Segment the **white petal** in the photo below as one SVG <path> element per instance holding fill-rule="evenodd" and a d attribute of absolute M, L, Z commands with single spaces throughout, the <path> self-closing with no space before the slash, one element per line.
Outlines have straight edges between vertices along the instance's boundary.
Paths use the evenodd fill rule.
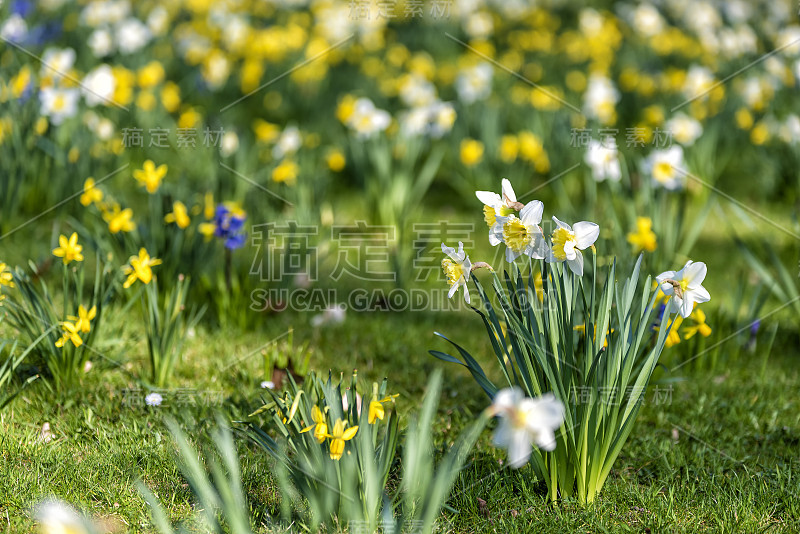
<path fill-rule="evenodd" d="M 459 257 L 455 249 L 451 247 L 447 247 L 443 242 L 442 245 L 442 252 L 445 253 L 452 261 L 460 263 L 463 258 Z"/>
<path fill-rule="evenodd" d="M 680 313 L 683 318 L 686 318 L 690 316 L 692 312 L 694 303 L 692 299 L 690 294 L 685 294 L 680 305 Z"/>
<path fill-rule="evenodd" d="M 563 228 L 566 229 L 571 232 L 573 230 L 572 229 L 568 224 L 564 223 L 556 218 L 557 217 L 553 216 L 552 219 L 556 224 L 559 228 Z"/>
<path fill-rule="evenodd" d="M 507 247 L 506 249 L 506 253 L 505 254 L 507 262 L 511 263 L 514 262 L 519 255 L 519 253 L 514 252 L 512 249 Z"/>
<path fill-rule="evenodd" d="M 490 231 L 489 236 L 489 241 L 492 246 L 496 246 L 503 242 L 502 227 L 496 224 Z"/>
<path fill-rule="evenodd" d="M 525 253 L 534 259 L 546 259 L 551 252 L 544 237 L 541 233 L 535 234 L 531 243 L 526 249 Z"/>
<path fill-rule="evenodd" d="M 528 461 L 531 454 L 532 448 L 529 434 L 524 430 L 514 430 L 511 434 L 508 446 L 508 458 L 510 467 L 516 469 L 523 467 Z"/>
<path fill-rule="evenodd" d="M 690 265 L 688 264 L 684 267 L 683 280 L 686 280 L 688 289 L 694 289 L 701 285 L 707 273 L 707 267 L 705 263 L 701 262 L 697 262 Z"/>
<path fill-rule="evenodd" d="M 492 441 L 494 446 L 500 448 L 507 448 L 511 440 L 511 436 L 512 432 L 511 425 L 508 419 L 502 418 L 498 426 L 493 435 Z"/>
<path fill-rule="evenodd" d="M 455 294 L 459 287 L 459 284 L 457 283 L 451 286 L 449 291 L 448 294 L 448 298 L 452 298 L 454 294 Z"/>
<path fill-rule="evenodd" d="M 508 410 L 517 406 L 525 397 L 523 391 L 518 387 L 514 387 L 510 388 L 505 388 L 497 392 L 494 397 L 492 405 L 495 409 L 502 410 Z"/>
<path fill-rule="evenodd" d="M 529 225 L 538 225 L 541 221 L 543 213 L 543 203 L 537 200 L 533 200 L 524 206 L 519 215 L 524 224 Z"/>
<path fill-rule="evenodd" d="M 457 254 L 458 260 L 456 261 L 462 262 L 466 257 L 465 253 L 464 252 L 463 242 L 459 242 L 459 246 Z"/>
<path fill-rule="evenodd" d="M 476 197 L 484 204 L 491 207 L 496 208 L 503 204 L 502 198 L 496 193 L 491 192 L 487 191 L 476 191 Z"/>
<path fill-rule="evenodd" d="M 676 278 L 677 273 L 674 271 L 667 271 L 662 273 L 656 277 L 656 281 L 660 284 L 662 284 L 666 279 L 670 279 L 675 280 Z"/>
<path fill-rule="evenodd" d="M 702 303 L 710 301 L 710 295 L 708 291 L 703 286 L 699 286 L 696 288 L 687 290 L 685 293 L 690 294 L 694 302 Z"/>
<path fill-rule="evenodd" d="M 577 247 L 582 250 L 594 244 L 599 235 L 599 227 L 597 224 L 590 222 L 583 221 L 575 224 L 574 227 L 574 232 L 576 237 Z"/>
<path fill-rule="evenodd" d="M 564 243 L 564 247 L 563 247 L 565 255 L 567 260 L 574 260 L 578 253 L 575 247 L 576 243 L 574 240 L 569 240 Z"/>
<path fill-rule="evenodd" d="M 466 282 L 464 285 L 464 294 L 465 302 L 468 304 L 470 304 L 470 296 Z"/>
<path fill-rule="evenodd" d="M 555 429 L 559 428 L 564 421 L 565 411 L 564 405 L 550 392 L 538 398 L 530 399 L 529 407 L 528 411 L 526 415 L 526 426 L 532 429 L 534 428 L 545 427 Z"/>
<path fill-rule="evenodd" d="M 504 178 L 502 181 L 502 190 L 503 200 L 507 205 L 513 203 L 517 201 L 515 193 L 511 185 L 510 181 Z"/>
<path fill-rule="evenodd" d="M 538 430 L 533 436 L 533 438 L 536 443 L 538 447 L 544 450 L 549 451 L 555 450 L 556 446 L 556 438 L 554 433 L 551 429 L 543 428 Z"/>
<path fill-rule="evenodd" d="M 578 276 L 582 276 L 583 272 L 583 257 L 581 252 L 576 250 L 576 255 L 575 259 L 568 259 L 567 263 L 571 270 Z"/>

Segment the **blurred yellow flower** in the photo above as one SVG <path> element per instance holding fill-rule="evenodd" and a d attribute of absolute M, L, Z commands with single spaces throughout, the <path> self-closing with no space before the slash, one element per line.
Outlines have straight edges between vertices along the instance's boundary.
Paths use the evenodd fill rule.
<path fill-rule="evenodd" d="M 747 130 L 751 129 L 753 125 L 753 118 L 751 113 L 745 108 L 739 108 L 735 113 L 735 119 L 738 127 L 742 129 Z"/>
<path fill-rule="evenodd" d="M 164 80 L 165 76 L 165 71 L 160 62 L 153 60 L 137 71 L 137 82 L 140 87 L 144 89 L 153 88 Z"/>
<path fill-rule="evenodd" d="M 327 438 L 331 439 L 330 448 L 330 458 L 334 460 L 339 460 L 343 454 L 345 445 L 345 441 L 351 440 L 356 434 L 358 430 L 358 425 L 347 429 L 346 428 L 347 423 L 339 418 L 334 424 L 333 433 L 326 435 Z"/>
<path fill-rule="evenodd" d="M 689 318 L 693 321 L 693 324 L 684 328 L 684 336 L 687 340 L 694 336 L 696 333 L 700 333 L 703 337 L 707 337 L 711 335 L 712 331 L 711 327 L 706 324 L 706 314 L 699 308 L 695 308 Z"/>
<path fill-rule="evenodd" d="M 157 191 L 161 183 L 167 172 L 167 165 L 163 164 L 157 167 L 152 160 L 146 160 L 143 165 L 143 169 L 133 171 L 133 176 L 139 183 L 141 185 L 145 187 L 149 194 L 153 194 Z"/>
<path fill-rule="evenodd" d="M 67 159 L 70 163 L 76 163 L 78 160 L 80 155 L 80 151 L 78 147 L 73 147 L 69 150 L 68 154 Z"/>
<path fill-rule="evenodd" d="M 299 168 L 297 164 L 290 160 L 285 160 L 278 165 L 272 172 L 272 180 L 277 183 L 285 183 L 292 186 L 295 182 L 298 174 Z"/>
<path fill-rule="evenodd" d="M 170 113 L 177 111 L 181 103 L 180 88 L 174 82 L 168 81 L 161 90 L 161 103 L 165 110 Z"/>
<path fill-rule="evenodd" d="M 80 201 L 83 206 L 88 206 L 93 203 L 97 203 L 102 201 L 103 197 L 103 192 L 95 187 L 95 180 L 91 177 L 86 179 L 84 186 L 84 191 L 80 198 Z"/>
<path fill-rule="evenodd" d="M 138 256 L 132 256 L 129 260 L 129 265 L 123 266 L 123 271 L 128 277 L 122 287 L 127 289 L 138 280 L 148 285 L 152 279 L 152 267 L 163 263 L 160 259 L 151 258 L 145 248 L 141 248 Z"/>
<path fill-rule="evenodd" d="M 385 416 L 385 409 L 383 404 L 394 400 L 400 394 L 395 394 L 384 397 L 386 398 L 378 400 L 374 398 L 370 403 L 369 406 L 368 420 L 369 424 L 373 424 L 376 419 L 383 420 Z"/>
<path fill-rule="evenodd" d="M 501 139 L 499 150 L 499 155 L 502 161 L 506 163 L 512 163 L 516 160 L 519 150 L 519 143 L 517 137 L 513 135 L 504 135 Z"/>
<path fill-rule="evenodd" d="M 178 128 L 187 129 L 195 128 L 202 120 L 202 116 L 193 108 L 189 108 L 180 114 L 177 122 Z"/>
<path fill-rule="evenodd" d="M 627 241 L 632 245 L 634 255 L 642 251 L 653 252 L 656 248 L 657 244 L 656 239 L 656 235 L 652 230 L 652 220 L 648 217 L 638 217 L 636 223 L 636 231 L 632 232 L 627 235 Z"/>
<path fill-rule="evenodd" d="M 207 192 L 204 196 L 204 209 L 203 213 L 205 218 L 209 220 L 214 218 L 215 214 L 215 208 L 214 197 L 212 192 Z"/>
<path fill-rule="evenodd" d="M 144 111 L 150 111 L 154 109 L 156 105 L 157 101 L 155 96 L 152 92 L 148 91 L 143 91 L 138 94 L 136 101 L 136 107 Z"/>
<path fill-rule="evenodd" d="M 129 208 L 120 211 L 120 207 L 118 204 L 114 204 L 111 211 L 105 209 L 103 216 L 109 226 L 109 231 L 113 234 L 121 232 L 125 233 L 134 231 L 136 228 L 136 224 L 132 221 L 133 211 Z"/>
<path fill-rule="evenodd" d="M 6 264 L 0 261 L 0 286 L 6 286 L 11 288 L 15 287 L 13 280 L 13 276 L 9 266 Z"/>
<path fill-rule="evenodd" d="M 355 104 L 357 100 L 354 96 L 346 93 L 339 101 L 336 111 L 336 116 L 339 121 L 346 124 L 355 111 Z"/>
<path fill-rule="evenodd" d="M 461 141 L 460 150 L 460 159 L 463 164 L 469 167 L 476 165 L 482 160 L 484 149 L 484 145 L 479 141 L 472 139 L 465 139 Z"/>
<path fill-rule="evenodd" d="M 34 128 L 35 132 L 39 135 L 43 135 L 48 131 L 49 123 L 46 117 L 39 117 L 35 123 Z"/>
<path fill-rule="evenodd" d="M 340 150 L 336 149 L 331 149 L 328 153 L 326 157 L 326 162 L 330 170 L 334 172 L 339 172 L 344 169 L 346 162 L 345 156 Z"/>
<path fill-rule="evenodd" d="M 256 119 L 253 123 L 253 127 L 257 140 L 261 142 L 268 143 L 275 141 L 278 137 L 280 133 L 280 128 L 276 125 L 268 122 L 262 119 Z"/>
<path fill-rule="evenodd" d="M 164 221 L 168 223 L 175 223 L 179 228 L 184 229 L 188 227 L 191 222 L 188 213 L 187 207 L 181 201 L 175 201 L 173 205 L 173 212 L 165 215 Z"/>
<path fill-rule="evenodd" d="M 82 246 L 77 243 L 78 236 L 76 232 L 75 232 L 68 238 L 62 234 L 59 238 L 59 247 L 55 248 L 52 252 L 54 256 L 62 258 L 65 265 L 66 265 L 73 261 L 83 261 Z"/>

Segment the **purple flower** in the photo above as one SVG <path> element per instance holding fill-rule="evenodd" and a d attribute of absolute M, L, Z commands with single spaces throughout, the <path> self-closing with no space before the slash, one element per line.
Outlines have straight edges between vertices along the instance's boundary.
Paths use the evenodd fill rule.
<path fill-rule="evenodd" d="M 10 11 L 12 15 L 15 14 L 20 16 L 24 18 L 28 16 L 32 12 L 34 7 L 33 2 L 26 0 L 16 0 L 10 3 Z"/>
<path fill-rule="evenodd" d="M 242 210 L 229 205 L 221 204 L 217 206 L 214 219 L 216 237 L 224 240 L 225 247 L 230 250 L 234 250 L 243 247 L 246 241 L 247 234 L 244 230 L 244 224 L 246 220 L 246 215 Z"/>

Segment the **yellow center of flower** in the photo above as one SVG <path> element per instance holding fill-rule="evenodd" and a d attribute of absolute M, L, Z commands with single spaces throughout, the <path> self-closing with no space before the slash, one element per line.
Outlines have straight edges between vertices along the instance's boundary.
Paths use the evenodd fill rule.
<path fill-rule="evenodd" d="M 688 281 L 684 279 L 680 281 L 680 285 L 682 292 L 685 292 L 687 290 L 688 286 Z"/>
<path fill-rule="evenodd" d="M 496 218 L 497 214 L 495 209 L 492 207 L 485 204 L 483 209 L 485 222 L 486 222 L 489 228 L 493 227 L 496 222 Z M 507 216 L 514 213 L 514 209 L 504 206 L 499 209 L 501 216 Z"/>
<path fill-rule="evenodd" d="M 660 162 L 655 164 L 653 171 L 653 175 L 656 180 L 663 183 L 672 179 L 673 175 L 673 169 L 672 165 L 667 162 Z"/>
<path fill-rule="evenodd" d="M 514 218 L 507 220 L 503 227 L 503 235 L 505 243 L 510 249 L 516 253 L 522 252 L 529 244 L 531 242 L 532 236 L 527 227 L 520 219 Z"/>
<path fill-rule="evenodd" d="M 559 228 L 553 233 L 552 240 L 553 244 L 552 251 L 555 257 L 560 261 L 564 261 L 567 257 L 566 253 L 564 249 L 566 243 L 575 239 L 575 234 L 564 228 Z"/>
<path fill-rule="evenodd" d="M 461 265 L 452 261 L 452 260 L 446 258 L 442 260 L 442 268 L 447 278 L 447 283 L 451 286 L 455 284 L 462 278 L 463 274 L 463 269 Z"/>

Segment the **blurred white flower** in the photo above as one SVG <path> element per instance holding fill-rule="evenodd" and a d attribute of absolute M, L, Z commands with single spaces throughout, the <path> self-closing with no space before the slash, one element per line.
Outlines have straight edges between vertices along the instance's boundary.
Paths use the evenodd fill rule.
<path fill-rule="evenodd" d="M 91 107 L 101 104 L 110 105 L 116 85 L 116 81 L 110 66 L 106 64 L 101 64 L 86 74 L 81 83 L 81 88 L 86 104 Z"/>
<path fill-rule="evenodd" d="M 702 134 L 703 128 L 700 122 L 682 113 L 678 113 L 665 123 L 665 127 L 673 139 L 682 145 L 687 146 L 691 146 Z"/>
<path fill-rule="evenodd" d="M 473 39 L 485 39 L 491 36 L 494 30 L 494 25 L 492 16 L 489 12 L 481 11 L 472 14 L 468 16 L 464 24 L 464 31 Z"/>
<path fill-rule="evenodd" d="M 313 317 L 311 323 L 313 327 L 318 327 L 330 324 L 341 324 L 346 319 L 346 309 L 344 305 L 335 305 L 327 308 L 324 312 Z"/>
<path fill-rule="evenodd" d="M 800 117 L 794 114 L 788 116 L 784 122 L 779 127 L 778 134 L 781 140 L 788 144 L 794 144 L 800 142 Z"/>
<path fill-rule="evenodd" d="M 451 130 L 457 115 L 451 103 L 437 101 L 429 105 L 414 108 L 400 115 L 400 124 L 402 133 L 407 136 L 415 136 L 426 135 L 432 138 L 440 138 L 445 134 Z"/>
<path fill-rule="evenodd" d="M 156 6 L 149 12 L 146 22 L 147 26 L 153 35 L 161 35 L 168 29 L 169 15 L 166 9 L 162 6 Z"/>
<path fill-rule="evenodd" d="M 131 4 L 126 0 L 96 0 L 88 3 L 81 13 L 81 19 L 83 23 L 92 27 L 97 27 L 106 24 L 113 24 L 119 22 L 129 15 L 131 8 Z"/>
<path fill-rule="evenodd" d="M 294 154 L 302 145 L 302 138 L 299 129 L 294 126 L 290 126 L 284 129 L 272 150 L 273 157 L 277 159 L 281 159 L 286 156 Z"/>
<path fill-rule="evenodd" d="M 474 66 L 463 69 L 459 74 L 456 80 L 456 89 L 460 100 L 466 104 L 470 104 L 476 101 L 486 99 L 491 93 L 491 85 L 493 74 L 492 66 L 486 62 L 481 62 Z"/>
<path fill-rule="evenodd" d="M 632 24 L 635 31 L 647 37 L 651 37 L 660 33 L 664 29 L 665 21 L 656 7 L 649 3 L 645 3 L 638 6 L 632 13 Z"/>
<path fill-rule="evenodd" d="M 237 134 L 233 131 L 226 131 L 222 136 L 220 144 L 220 152 L 223 157 L 227 157 L 233 154 L 238 150 L 239 144 L 239 139 Z"/>
<path fill-rule="evenodd" d="M 584 95 L 583 111 L 590 118 L 596 119 L 605 124 L 611 123 L 616 113 L 615 107 L 620 98 L 620 94 L 611 80 L 605 76 L 594 74 L 589 79 L 587 90 Z"/>
<path fill-rule="evenodd" d="M 0 28 L 0 38 L 15 43 L 20 43 L 26 39 L 28 32 L 27 24 L 21 16 L 17 14 L 13 14 L 4 22 Z"/>
<path fill-rule="evenodd" d="M 706 67 L 697 65 L 693 65 L 688 69 L 682 90 L 683 95 L 687 98 L 696 98 L 702 95 L 709 91 L 715 82 L 712 72 Z"/>
<path fill-rule="evenodd" d="M 42 534 L 89 534 L 95 530 L 87 519 L 82 516 L 70 506 L 62 501 L 56 500 L 49 500 L 37 504 L 34 509 L 34 517 L 38 524 L 38 531 Z"/>
<path fill-rule="evenodd" d="M 583 271 L 583 258 L 581 250 L 591 247 L 599 236 L 599 227 L 596 223 L 584 221 L 578 222 L 572 227 L 553 216 L 552 218 L 557 227 L 552 236 L 552 246 L 546 259 L 547 262 L 560 262 L 565 261 L 574 274 L 582 277 Z"/>
<path fill-rule="evenodd" d="M 45 443 L 48 443 L 53 440 L 54 436 L 51 430 L 50 422 L 45 422 L 42 427 L 40 431 L 39 440 Z"/>
<path fill-rule="evenodd" d="M 701 285 L 707 273 L 706 263 L 700 262 L 694 262 L 689 260 L 679 272 L 667 271 L 655 277 L 661 290 L 667 295 L 671 296 L 670 301 L 672 311 L 678 311 L 683 318 L 687 318 L 692 312 L 695 303 L 703 303 L 711 300 L 708 291 Z"/>
<path fill-rule="evenodd" d="M 543 450 L 552 451 L 556 446 L 555 431 L 563 424 L 565 411 L 563 405 L 551 392 L 535 399 L 527 398 L 521 389 L 515 387 L 501 390 L 495 395 L 490 411 L 501 419 L 493 437 L 493 442 L 495 446 L 507 449 L 510 468 L 518 469 L 525 465 L 530 458 L 533 443 Z"/>
<path fill-rule="evenodd" d="M 263 389 L 273 389 L 276 387 L 275 386 L 274 382 L 270 380 L 266 380 L 261 382 L 260 387 Z"/>
<path fill-rule="evenodd" d="M 391 116 L 386 110 L 377 109 L 372 101 L 367 98 L 359 98 L 355 103 L 353 112 L 347 121 L 348 126 L 356 132 L 358 138 L 369 138 L 382 131 L 386 130 L 389 126 L 391 122 Z"/>
<path fill-rule="evenodd" d="M 162 395 L 156 392 L 151 392 L 145 397 L 145 401 L 148 406 L 160 406 L 163 401 Z"/>
<path fill-rule="evenodd" d="M 778 35 L 775 43 L 777 49 L 781 49 L 781 53 L 794 57 L 800 55 L 800 26 L 796 25 L 791 25 L 781 30 Z"/>
<path fill-rule="evenodd" d="M 49 118 L 54 125 L 59 125 L 66 119 L 74 116 L 77 112 L 77 107 L 79 96 L 78 90 L 74 89 L 59 89 L 48 87 L 41 90 L 39 95 L 41 104 L 40 111 L 41 115 Z"/>
<path fill-rule="evenodd" d="M 601 182 L 607 179 L 613 181 L 621 181 L 621 169 L 618 150 L 614 139 L 610 138 L 603 142 L 594 139 L 590 140 L 585 157 L 585 161 L 591 169 L 594 180 Z"/>
<path fill-rule="evenodd" d="M 109 30 L 105 28 L 97 28 L 90 36 L 88 40 L 88 44 L 94 56 L 100 58 L 104 57 L 112 53 L 114 48 L 113 38 Z"/>
<path fill-rule="evenodd" d="M 135 18 L 129 18 L 117 25 L 116 30 L 117 43 L 119 50 L 122 54 L 131 54 L 138 51 L 148 43 L 151 37 L 151 33 L 147 26 Z"/>
<path fill-rule="evenodd" d="M 400 83 L 399 91 L 399 95 L 404 104 L 410 107 L 424 107 L 436 100 L 436 89 L 434 85 L 422 76 L 415 74 L 408 74 L 403 77 Z"/>
<path fill-rule="evenodd" d="M 76 55 L 75 51 L 71 48 L 58 49 L 56 48 L 49 48 L 44 51 L 42 58 L 42 64 L 40 74 L 43 78 L 52 78 L 57 80 L 65 76 L 73 66 L 75 61 Z"/>
<path fill-rule="evenodd" d="M 644 173 L 651 176 L 654 184 L 657 186 L 661 186 L 669 190 L 678 190 L 684 186 L 685 179 L 684 174 L 678 171 L 684 166 L 684 161 L 683 150 L 678 144 L 667 149 L 653 151 L 643 162 L 642 167 Z"/>

